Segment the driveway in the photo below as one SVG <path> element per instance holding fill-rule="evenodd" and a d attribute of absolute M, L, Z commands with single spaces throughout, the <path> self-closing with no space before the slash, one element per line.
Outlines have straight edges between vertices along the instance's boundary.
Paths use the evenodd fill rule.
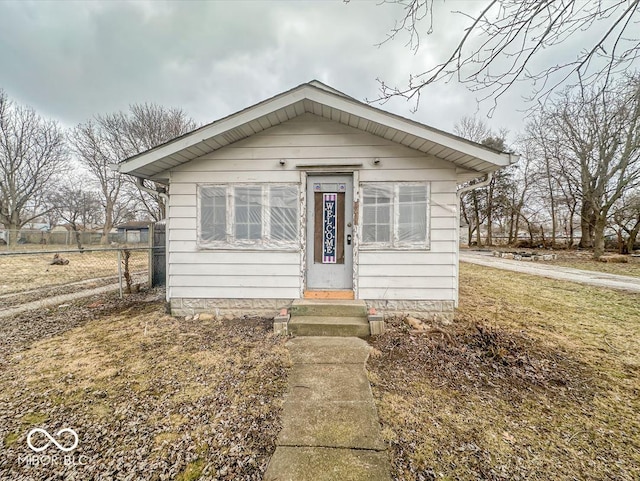
<path fill-rule="evenodd" d="M 640 293 L 640 278 L 636 277 L 617 275 L 546 264 L 544 262 L 520 261 L 493 257 L 491 252 L 483 251 L 460 251 L 460 261 L 485 266 L 555 279 L 580 283 L 595 286 L 623 290 Z"/>

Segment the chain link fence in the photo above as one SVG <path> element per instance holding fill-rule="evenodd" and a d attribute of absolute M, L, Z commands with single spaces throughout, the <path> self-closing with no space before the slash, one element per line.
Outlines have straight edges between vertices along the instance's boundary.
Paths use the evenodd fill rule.
<path fill-rule="evenodd" d="M 131 229 L 121 229 L 117 232 L 110 232 L 105 239 L 101 231 L 76 231 L 64 229 L 59 230 L 37 229 L 25 229 L 17 230 L 0 229 L 0 251 L 49 250 L 60 249 L 114 247 L 123 245 L 132 246 L 149 246 L 149 227 Z"/>
<path fill-rule="evenodd" d="M 0 253 L 0 311 L 33 302 L 62 295 L 83 291 L 87 293 L 110 290 L 119 291 L 121 296 L 126 293 L 135 292 L 150 282 L 150 261 L 153 251 L 151 247 L 126 247 L 87 249 L 8 250 Z"/>

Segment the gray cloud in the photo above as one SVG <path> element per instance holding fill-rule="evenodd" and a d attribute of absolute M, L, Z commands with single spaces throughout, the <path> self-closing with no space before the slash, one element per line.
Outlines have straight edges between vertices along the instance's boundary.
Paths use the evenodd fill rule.
<path fill-rule="evenodd" d="M 209 122 L 302 83 L 316 78 L 358 99 L 377 98 L 377 76 L 392 84 L 403 85 L 411 74 L 423 70 L 425 63 L 439 61 L 457 39 L 462 27 L 459 17 L 445 16 L 416 56 L 406 46 L 406 38 L 400 38 L 376 48 L 402 13 L 400 6 L 368 2 L 193 2 L 171 3 L 149 2 L 124 3 L 120 2 L 0 2 L 0 85 L 13 98 L 66 125 L 74 125 L 96 114 L 126 109 L 129 104 L 148 101 L 182 108 L 200 122 Z M 397 98 L 380 107 L 450 131 L 455 121 L 476 111 L 474 96 L 455 83 L 434 85 L 424 92 L 418 113 L 411 114 L 412 103 Z M 517 125 L 521 118 L 510 103 L 497 112 L 493 125 Z"/>

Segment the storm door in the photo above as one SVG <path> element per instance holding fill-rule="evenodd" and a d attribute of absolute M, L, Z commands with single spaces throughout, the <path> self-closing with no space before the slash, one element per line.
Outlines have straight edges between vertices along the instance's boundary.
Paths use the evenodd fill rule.
<path fill-rule="evenodd" d="M 307 249 L 306 284 L 307 290 L 344 290 L 353 288 L 353 180 L 351 175 L 332 176 L 328 175 L 309 175 L 307 183 Z"/>

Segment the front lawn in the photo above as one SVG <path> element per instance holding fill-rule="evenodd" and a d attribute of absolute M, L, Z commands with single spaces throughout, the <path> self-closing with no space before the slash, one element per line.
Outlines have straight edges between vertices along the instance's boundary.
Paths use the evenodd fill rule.
<path fill-rule="evenodd" d="M 0 461 L 0 479 L 133 479 L 138 480 L 261 479 L 271 454 L 280 428 L 279 419 L 282 393 L 286 387 L 286 370 L 289 360 L 283 339 L 273 336 L 271 322 L 261 319 L 230 321 L 176 319 L 165 314 L 162 300 L 146 299 L 142 294 L 124 301 L 103 298 L 57 309 L 38 311 L 3 321 L 0 331 L 0 437 L 3 446 Z M 40 427 L 53 435 L 62 428 L 71 428 L 78 433 L 78 446 L 67 458 L 52 445 L 40 454 L 31 451 L 26 442 L 27 434 L 33 427 Z M 48 440 L 38 433 L 31 440 L 43 446 Z M 73 440 L 67 432 L 57 440 L 69 445 Z"/>
<path fill-rule="evenodd" d="M 640 480 L 640 302 L 637 295 L 561 282 L 461 263 L 461 305 L 453 325 L 432 324 L 426 333 L 413 332 L 399 320 L 391 322 L 387 332 L 373 341 L 375 351 L 367 364 L 385 438 L 389 445 L 394 479 L 505 480 L 572 480 L 579 479 Z"/>

